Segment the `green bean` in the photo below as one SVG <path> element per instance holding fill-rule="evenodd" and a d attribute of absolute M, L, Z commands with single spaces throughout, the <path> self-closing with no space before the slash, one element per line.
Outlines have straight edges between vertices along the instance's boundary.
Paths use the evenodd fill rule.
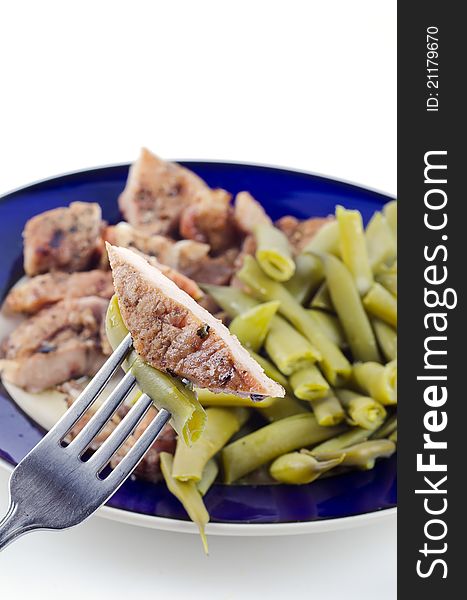
<path fill-rule="evenodd" d="M 313 411 L 319 425 L 326 427 L 337 425 L 343 421 L 345 417 L 345 413 L 341 404 L 337 397 L 331 392 L 324 397 L 313 400 L 311 404 Z"/>
<path fill-rule="evenodd" d="M 283 232 L 271 224 L 266 223 L 262 223 L 254 227 L 254 235 L 256 242 L 256 258 L 259 264 L 266 274 L 273 279 L 281 282 L 290 280 L 295 271 L 295 263 L 293 259 L 288 240 Z"/>
<path fill-rule="evenodd" d="M 321 452 L 319 454 L 313 453 L 319 460 L 329 460 L 343 458 L 340 466 L 347 467 L 355 467 L 364 470 L 370 470 L 374 467 L 376 459 L 391 456 L 395 451 L 396 447 L 393 441 L 387 440 L 370 440 L 345 448 L 344 450 Z"/>
<path fill-rule="evenodd" d="M 310 451 L 314 456 L 318 456 L 323 452 L 330 452 L 339 451 L 351 446 L 368 440 L 370 434 L 369 430 L 358 427 L 355 427 L 347 431 L 322 443 L 317 445 Z"/>
<path fill-rule="evenodd" d="M 190 444 L 198 439 L 204 427 L 206 416 L 205 411 L 199 403 L 194 392 L 179 379 L 157 370 L 143 361 L 133 350 L 122 365 L 126 371 L 131 370 L 142 390 L 146 392 L 153 400 L 158 409 L 164 408 L 172 414 L 171 423 L 176 432 L 182 437 L 186 444 Z M 108 308 L 106 318 L 106 332 L 110 344 L 114 350 L 128 333 L 120 313 L 117 297 L 113 295 Z"/>
<path fill-rule="evenodd" d="M 387 272 L 381 272 L 381 271 L 375 275 L 376 282 L 380 284 L 390 292 L 394 296 L 397 298 L 397 273 Z"/>
<path fill-rule="evenodd" d="M 295 396 L 300 399 L 309 401 L 324 397 L 329 392 L 329 385 L 315 365 L 309 365 L 293 373 L 290 378 L 290 383 L 294 391 Z"/>
<path fill-rule="evenodd" d="M 386 360 L 390 361 L 395 359 L 397 355 L 397 333 L 391 326 L 377 318 L 372 318 L 371 321 L 379 346 Z"/>
<path fill-rule="evenodd" d="M 319 286 L 323 280 L 324 276 L 323 268 L 320 260 L 310 254 L 301 253 L 295 259 L 296 269 L 294 274 L 290 280 L 285 283 L 285 287 L 294 298 L 301 304 L 306 303 L 312 294 Z"/>
<path fill-rule="evenodd" d="M 270 327 L 273 318 L 276 313 L 279 306 L 279 301 L 271 301 L 256 306 L 240 314 L 234 318 L 229 327 L 232 334 L 236 335 L 239 340 L 246 348 L 257 352 L 262 346 Z"/>
<path fill-rule="evenodd" d="M 375 362 L 357 363 L 353 365 L 353 378 L 358 388 L 364 392 L 368 393 L 370 396 L 384 405 L 392 405 L 397 403 L 397 370 L 396 361 L 392 361 L 384 366 Z"/>
<path fill-rule="evenodd" d="M 204 549 L 208 555 L 208 547 L 205 532 L 205 527 L 209 520 L 209 515 L 206 509 L 201 495 L 193 481 L 181 482 L 172 477 L 173 456 L 166 452 L 160 452 L 160 464 L 162 473 L 169 491 L 180 501 L 191 519 L 198 526 Z"/>
<path fill-rule="evenodd" d="M 379 318 L 394 327 L 397 327 L 397 300 L 388 290 L 378 283 L 374 283 L 370 290 L 363 299 L 363 303 L 367 311 L 372 315 Z"/>
<path fill-rule="evenodd" d="M 337 206 L 336 211 L 336 215 L 339 228 L 341 254 L 343 263 L 349 271 L 353 279 L 358 293 L 363 296 L 371 286 L 373 282 L 373 275 L 368 255 L 361 214 L 358 210 L 348 210 L 341 206 Z M 331 290 L 331 298 L 334 298 Z"/>
<path fill-rule="evenodd" d="M 397 428 L 397 415 L 394 414 L 387 419 L 385 423 L 370 436 L 371 439 L 381 439 L 389 437 Z"/>
<path fill-rule="evenodd" d="M 321 355 L 319 362 L 327 380 L 334 385 L 341 380 L 345 380 L 349 377 L 351 370 L 350 363 L 337 346 L 330 341 L 321 331 L 317 329 L 316 324 L 307 312 L 289 293 L 280 283 L 270 280 L 261 270 L 254 259 L 250 256 L 246 256 L 242 268 L 237 274 L 240 280 L 251 288 L 254 294 L 264 300 L 280 300 L 279 311 L 307 338 Z"/>
<path fill-rule="evenodd" d="M 288 375 L 320 359 L 321 355 L 310 343 L 306 338 L 299 333 L 288 323 L 282 319 L 273 319 L 270 329 L 265 341 L 265 348 L 268 355 L 283 374 Z"/>
<path fill-rule="evenodd" d="M 381 426 L 385 419 L 387 414 L 383 405 L 372 398 L 349 390 L 339 389 L 336 393 L 341 403 L 348 413 L 350 420 L 350 424 L 374 431 L 377 428 Z"/>
<path fill-rule="evenodd" d="M 274 402 L 268 406 L 264 406 L 262 402 L 257 406 L 257 412 L 270 422 L 274 422 L 298 414 L 307 414 L 310 412 L 304 403 L 289 395 L 287 395 L 282 398 L 276 398 Z"/>
<path fill-rule="evenodd" d="M 221 286 L 206 284 L 201 284 L 202 289 L 211 296 L 220 307 L 224 311 L 232 318 L 233 318 L 240 314 L 245 312 L 258 305 L 258 301 L 243 292 L 237 288 L 229 286 Z"/>
<path fill-rule="evenodd" d="M 304 253 L 330 253 L 340 257 L 340 242 L 339 227 L 336 220 L 332 220 L 323 225 L 315 234 L 303 250 Z"/>
<path fill-rule="evenodd" d="M 230 484 L 250 472 L 282 455 L 297 449 L 319 443 L 336 435 L 342 431 L 342 427 L 320 427 L 312 413 L 295 415 L 269 424 L 231 443 L 222 450 L 221 454 L 223 463 L 225 482 Z"/>
<path fill-rule="evenodd" d="M 176 480 L 187 481 L 191 480 L 197 482 L 201 480 L 202 474 L 208 460 L 214 456 L 242 426 L 247 420 L 249 415 L 247 410 L 243 408 L 225 408 L 214 407 L 206 409 L 206 425 L 200 437 L 189 449 L 184 442 L 178 441 L 172 467 L 172 475 Z"/>
<path fill-rule="evenodd" d="M 391 433 L 388 439 L 393 442 L 396 443 L 397 443 L 397 428 L 395 431 Z"/>
<path fill-rule="evenodd" d="M 291 392 L 292 390 L 288 381 L 284 376 L 269 360 L 262 356 L 250 350 L 250 353 L 254 359 L 258 362 L 263 369 L 266 375 L 278 383 L 282 385 L 287 392 Z M 268 405 L 264 403 L 264 399 L 261 402 L 261 407 L 265 407 Z M 255 406 L 259 406 L 257 402 L 255 402 Z"/>
<path fill-rule="evenodd" d="M 219 407 L 240 407 L 255 408 L 259 406 L 264 407 L 272 406 L 276 398 L 269 397 L 265 397 L 260 401 L 253 400 L 249 397 L 241 397 L 233 394 L 223 393 L 215 393 L 206 389 L 196 388 L 195 390 L 200 404 L 204 407 L 214 406 Z"/>
<path fill-rule="evenodd" d="M 308 309 L 307 312 L 316 323 L 316 326 L 335 344 L 342 349 L 348 346 L 342 326 L 337 317 L 321 310 L 312 309 Z"/>
<path fill-rule="evenodd" d="M 326 278 L 333 303 L 343 328 L 353 356 L 356 360 L 365 361 L 376 361 L 380 360 L 377 344 L 371 325 L 363 307 L 362 302 L 347 267 L 338 259 L 331 255 L 322 255 Z"/>
<path fill-rule="evenodd" d="M 395 237 L 397 237 L 397 201 L 395 200 L 387 203 L 383 208 L 383 212 L 392 231 Z"/>
<path fill-rule="evenodd" d="M 335 309 L 332 302 L 327 283 L 324 281 L 321 285 L 312 299 L 310 304 L 310 308 L 317 309 L 331 313 L 335 313 Z"/>
<path fill-rule="evenodd" d="M 201 495 L 204 496 L 213 484 L 217 476 L 219 471 L 219 467 L 216 460 L 212 457 L 207 463 L 203 471 L 202 477 L 200 481 L 196 485 L 196 486 Z"/>
<path fill-rule="evenodd" d="M 397 248 L 395 239 L 392 231 L 383 215 L 379 212 L 375 212 L 372 218 L 368 224 L 365 233 L 366 241 L 370 263 L 373 271 L 377 270 L 381 264 L 390 264 L 396 257 Z"/>
<path fill-rule="evenodd" d="M 302 452 L 293 452 L 281 456 L 272 463 L 269 471 L 271 476 L 277 481 L 282 483 L 295 485 L 300 484 L 307 484 L 313 482 L 324 473 L 337 466 L 344 460 L 344 454 L 340 457 L 326 461 L 318 461 L 312 455 Z"/>

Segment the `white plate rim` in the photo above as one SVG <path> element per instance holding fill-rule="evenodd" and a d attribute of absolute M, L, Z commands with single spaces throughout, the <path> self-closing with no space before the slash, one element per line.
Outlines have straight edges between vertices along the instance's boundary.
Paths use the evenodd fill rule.
<path fill-rule="evenodd" d="M 318 533 L 349 529 L 383 521 L 389 519 L 395 519 L 397 512 L 397 507 L 372 512 L 348 517 L 301 522 L 261 524 L 255 523 L 209 523 L 206 528 L 206 535 L 253 537 L 295 535 Z M 105 506 L 97 510 L 95 515 L 109 520 L 146 528 L 179 533 L 198 534 L 198 528 L 193 522 L 143 514 Z M 12 465 L 0 458 L 0 467 L 11 473 L 13 469 Z"/>

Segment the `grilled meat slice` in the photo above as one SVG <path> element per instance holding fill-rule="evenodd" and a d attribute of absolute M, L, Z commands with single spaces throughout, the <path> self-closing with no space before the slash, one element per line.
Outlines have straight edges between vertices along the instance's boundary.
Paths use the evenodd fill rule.
<path fill-rule="evenodd" d="M 132 226 L 147 233 L 167 235 L 177 232 L 181 211 L 200 193 L 209 191 L 208 187 L 198 176 L 178 164 L 164 161 L 156 156 L 144 147 L 137 161 L 131 166 L 125 188 L 119 198 L 119 207 L 125 218 Z"/>
<path fill-rule="evenodd" d="M 86 296 L 97 296 L 110 299 L 114 292 L 112 278 L 110 271 L 95 270 L 69 274 L 64 272 L 53 272 L 35 276 L 22 284 L 17 286 L 10 291 L 5 300 L 4 307 L 8 312 L 34 314 L 46 306 L 67 298 L 76 298 Z"/>
<path fill-rule="evenodd" d="M 240 395 L 283 396 L 285 392 L 281 386 L 267 377 L 262 369 L 223 324 L 211 315 L 158 270 L 152 267 L 140 256 L 128 249 L 107 245 L 110 262 L 122 317 L 133 338 L 135 349 L 144 360 L 156 368 L 188 379 L 198 386 L 218 392 L 222 391 L 235 393 Z"/>
<path fill-rule="evenodd" d="M 3 342 L 4 360 L 0 361 L 0 369 L 5 379 L 31 392 L 38 392 L 63 382 L 85 375 L 93 376 L 104 362 L 104 356 L 101 350 L 100 331 L 108 303 L 106 299 L 95 297 L 83 297 L 63 300 L 41 311 L 19 325 Z"/>
<path fill-rule="evenodd" d="M 24 243 L 24 267 L 26 274 L 31 276 L 55 270 L 71 272 L 85 270 L 97 264 L 103 250 L 101 210 L 97 203 L 73 202 L 69 207 L 57 208 L 38 214 L 27 222 L 23 233 Z"/>

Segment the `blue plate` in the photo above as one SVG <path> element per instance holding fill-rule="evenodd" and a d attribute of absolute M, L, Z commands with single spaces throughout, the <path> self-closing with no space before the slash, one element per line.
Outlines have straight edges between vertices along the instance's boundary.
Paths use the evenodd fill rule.
<path fill-rule="evenodd" d="M 313 521 L 355 516 L 391 508 L 396 505 L 396 458 L 378 462 L 373 470 L 320 480 L 306 486 L 213 486 L 206 496 L 206 504 L 213 522 L 270 524 Z M 301 218 L 327 215 L 334 212 L 336 204 L 360 210 L 365 221 L 389 199 L 384 195 L 352 185 L 305 173 L 261 166 L 213 162 L 185 162 L 187 166 L 214 187 L 222 187 L 234 193 L 247 189 L 260 201 L 273 219 L 288 214 Z M 43 181 L 13 192 L 0 199 L 0 238 L 2 242 L 0 261 L 0 294 L 2 299 L 10 287 L 22 274 L 22 246 L 21 233 L 26 221 L 35 214 L 76 201 L 92 201 L 101 204 L 104 218 L 112 224 L 120 220 L 116 200 L 126 181 L 129 166 L 121 165 L 82 171 Z M 140 514 L 185 520 L 187 516 L 181 505 L 167 490 L 164 484 L 153 484 L 138 480 L 128 480 L 108 502 L 109 506 Z M 15 405 L 4 389 L 0 387 L 0 458 L 15 466 L 45 433 Z"/>

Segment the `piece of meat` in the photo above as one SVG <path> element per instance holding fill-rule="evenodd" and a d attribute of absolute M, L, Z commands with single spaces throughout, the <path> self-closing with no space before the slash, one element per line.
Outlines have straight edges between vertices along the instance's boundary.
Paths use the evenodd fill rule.
<path fill-rule="evenodd" d="M 38 392 L 70 379 L 86 375 L 93 376 L 102 365 L 105 358 L 101 350 L 100 329 L 108 304 L 108 300 L 98 297 L 85 297 L 63 300 L 41 311 L 20 324 L 3 342 L 4 359 L 0 363 L 0 369 L 5 379 L 31 392 Z"/>
<path fill-rule="evenodd" d="M 174 453 L 176 446 L 176 433 L 168 423 L 161 432 L 133 473 L 134 476 L 153 482 L 158 482 L 161 478 L 159 459 L 160 452 Z M 158 411 L 155 407 L 151 407 L 133 433 L 111 459 L 110 465 L 113 469 L 128 452 L 156 415 Z M 111 419 L 93 440 L 89 448 L 93 451 L 97 450 L 114 430 L 131 408 L 125 404 L 120 406 Z M 57 389 L 66 394 L 65 400 L 69 408 L 84 388 L 87 382 L 78 382 L 72 380 L 62 385 Z M 67 436 L 70 441 L 76 437 L 93 416 L 98 408 L 93 405 L 79 420 Z"/>
<path fill-rule="evenodd" d="M 254 256 L 256 251 L 256 242 L 255 238 L 251 233 L 245 237 L 241 249 L 235 260 L 234 266 L 236 271 L 240 270 L 243 265 L 244 260 L 245 256 Z"/>
<path fill-rule="evenodd" d="M 300 253 L 311 240 L 319 229 L 328 222 L 334 220 L 334 216 L 324 217 L 316 217 L 304 220 L 300 220 L 291 216 L 285 216 L 276 221 L 276 226 L 283 231 L 288 238 L 291 246 L 295 254 Z"/>
<path fill-rule="evenodd" d="M 104 239 L 113 245 L 136 249 L 147 255 L 155 257 L 161 262 L 166 262 L 164 259 L 166 255 L 175 244 L 174 240 L 162 235 L 151 235 L 140 230 L 136 229 L 126 222 L 121 222 L 114 226 L 108 226 L 105 230 L 104 235 Z"/>
<path fill-rule="evenodd" d="M 27 222 L 23 233 L 24 243 L 24 267 L 26 274 L 31 276 L 55 270 L 71 272 L 85 270 L 97 264 L 103 250 L 101 208 L 97 203 L 74 202 L 68 207 L 57 208 L 38 214 Z"/>
<path fill-rule="evenodd" d="M 244 191 L 236 194 L 234 209 L 234 218 L 239 229 L 245 234 L 249 234 L 253 233 L 254 227 L 260 224 L 272 224 L 271 220 L 261 205 L 249 192 Z"/>
<path fill-rule="evenodd" d="M 149 234 L 160 234 L 165 235 L 177 232 L 181 211 L 200 193 L 209 192 L 208 186 L 195 174 L 178 164 L 164 161 L 143 147 L 138 160 L 131 166 L 125 188 L 118 199 L 119 207 L 125 218 L 132 226 Z"/>
<path fill-rule="evenodd" d="M 110 299 L 114 293 L 111 272 L 96 269 L 90 271 L 78 272 L 70 274 L 63 272 L 55 272 L 38 275 L 17 286 L 10 291 L 4 302 L 4 307 L 7 312 L 34 314 L 46 306 L 67 298 L 74 298 L 86 296 L 97 296 Z"/>
<path fill-rule="evenodd" d="M 218 253 L 234 246 L 238 246 L 240 242 L 240 236 L 234 220 L 233 209 L 230 203 L 231 195 L 223 189 L 216 189 L 198 195 L 195 201 L 184 209 L 180 218 L 180 235 L 185 238 L 209 244 L 212 253 Z"/>
<path fill-rule="evenodd" d="M 107 243 L 107 248 L 122 317 L 132 336 L 136 352 L 148 363 L 156 368 L 189 380 L 198 386 L 217 392 L 230 392 L 245 396 L 250 395 L 282 397 L 285 392 L 281 386 L 267 377 L 262 369 L 223 324 L 211 315 L 158 270 L 154 268 L 140 256 L 128 249 L 111 246 Z"/>
<path fill-rule="evenodd" d="M 231 248 L 220 255 L 215 257 L 207 256 L 189 266 L 186 266 L 184 272 L 191 278 L 197 282 L 216 285 L 228 285 L 236 270 L 236 261 L 239 253 L 237 249 Z"/>

